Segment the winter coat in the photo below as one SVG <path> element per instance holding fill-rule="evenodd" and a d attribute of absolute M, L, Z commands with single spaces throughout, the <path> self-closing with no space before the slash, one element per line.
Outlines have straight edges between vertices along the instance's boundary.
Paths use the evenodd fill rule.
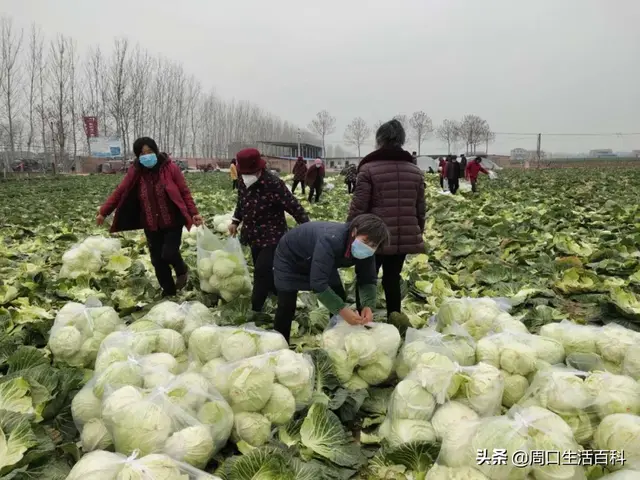
<path fill-rule="evenodd" d="M 377 275 L 375 265 L 375 256 L 360 260 L 351 257 L 351 239 L 349 235 L 349 225 L 335 222 L 310 222 L 293 229 L 283 236 L 278 245 L 274 259 L 274 277 L 276 289 L 280 291 L 312 291 L 318 293 L 326 291 L 329 286 L 338 284 L 341 280 L 337 269 L 351 267 L 355 265 L 357 285 L 377 285 Z"/>
<path fill-rule="evenodd" d="M 297 160 L 293 168 L 294 180 L 299 182 L 304 181 L 307 174 L 307 165 L 305 161 L 303 160 Z"/>
<path fill-rule="evenodd" d="M 489 173 L 481 164 L 475 161 L 471 161 L 473 162 L 468 163 L 466 170 L 465 175 L 471 182 L 475 182 L 477 179 L 480 172 L 487 174 Z"/>
<path fill-rule="evenodd" d="M 317 186 L 315 187 L 321 186 L 324 182 L 325 173 L 325 169 L 324 165 L 317 167 L 314 165 L 312 165 L 308 168 L 305 179 L 306 186 Z"/>
<path fill-rule="evenodd" d="M 455 180 L 461 177 L 461 170 L 460 165 L 457 161 L 453 160 L 450 162 L 446 162 L 444 169 L 444 177 L 450 180 Z"/>
<path fill-rule="evenodd" d="M 390 244 L 377 252 L 386 255 L 423 253 L 425 248 L 422 236 L 425 224 L 426 211 L 424 175 L 420 169 L 412 163 L 411 154 L 399 148 L 383 148 L 369 154 L 359 163 L 356 188 L 352 198 L 348 216 L 349 221 L 364 213 L 374 214 L 382 218 L 390 231 Z"/>
<path fill-rule="evenodd" d="M 465 176 L 466 178 L 466 168 L 468 164 L 468 162 L 467 158 L 463 156 L 461 159 L 460 163 L 461 171 Z"/>
<path fill-rule="evenodd" d="M 240 238 L 242 244 L 254 247 L 263 247 L 276 245 L 288 229 L 285 212 L 289 213 L 300 224 L 308 222 L 309 218 L 304 209 L 282 180 L 266 170 L 263 170 L 262 176 L 248 189 L 242 180 L 239 180 L 237 205 L 233 217 L 234 223 L 238 224 L 242 223 Z"/>
<path fill-rule="evenodd" d="M 349 165 L 343 169 L 341 173 L 345 176 L 345 183 L 354 183 L 356 182 L 357 174 L 357 167 L 354 165 Z"/>
<path fill-rule="evenodd" d="M 444 177 L 444 174 L 447 161 L 443 159 L 440 159 L 439 162 L 439 173 L 441 177 Z"/>
<path fill-rule="evenodd" d="M 111 228 L 112 233 L 146 228 L 152 230 L 156 230 L 168 224 L 174 226 L 179 223 L 190 229 L 193 224 L 192 218 L 199 214 L 183 174 L 178 166 L 169 159 L 159 153 L 157 165 L 151 169 L 144 168 L 137 159 L 129 168 L 124 178 L 101 207 L 99 213 L 105 217 L 116 211 Z M 155 175 L 154 181 L 148 181 Z"/>

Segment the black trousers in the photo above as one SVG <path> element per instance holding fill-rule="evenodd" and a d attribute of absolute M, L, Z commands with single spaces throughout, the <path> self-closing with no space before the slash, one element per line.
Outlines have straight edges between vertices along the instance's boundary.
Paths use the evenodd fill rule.
<path fill-rule="evenodd" d="M 180 250 L 182 231 L 182 226 L 154 231 L 145 230 L 146 237 L 150 253 L 151 262 L 154 267 L 156 276 L 163 292 L 163 296 L 172 296 L 176 294 L 176 286 L 172 271 L 172 267 L 176 277 L 187 274 L 188 268 L 181 255 Z"/>
<path fill-rule="evenodd" d="M 442 176 L 440 176 L 440 185 L 441 189 L 445 190 L 444 189 L 444 177 Z"/>
<path fill-rule="evenodd" d="M 397 254 L 395 255 L 376 255 L 376 269 L 377 273 L 382 267 L 383 272 L 382 283 L 385 294 L 387 313 L 388 318 L 393 312 L 401 312 L 402 293 L 401 290 L 401 273 L 406 258 L 406 254 Z M 356 287 L 356 301 L 359 312 L 362 309 L 360 301 L 358 289 Z"/>
<path fill-rule="evenodd" d="M 322 183 L 315 183 L 309 186 L 309 192 L 308 201 L 311 203 L 315 195 L 315 199 L 316 203 L 319 202 L 322 191 Z"/>
<path fill-rule="evenodd" d="M 472 193 L 473 192 L 477 192 L 477 179 L 473 180 L 471 180 Z"/>
<path fill-rule="evenodd" d="M 304 180 L 294 180 L 293 183 L 291 192 L 294 194 L 297 187 L 299 183 L 300 184 L 302 188 L 302 193 L 305 194 L 306 187 L 305 184 Z"/>
<path fill-rule="evenodd" d="M 452 194 L 456 194 L 458 188 L 459 180 L 457 179 L 448 179 L 448 184 L 449 190 Z"/>
<path fill-rule="evenodd" d="M 236 179 L 232 181 L 232 190 L 236 190 L 238 187 L 238 180 Z"/>
<path fill-rule="evenodd" d="M 350 194 L 354 192 L 356 184 L 355 180 L 354 182 L 346 182 L 348 191 L 348 194 Z"/>
<path fill-rule="evenodd" d="M 277 245 L 262 247 L 251 247 L 251 253 L 254 266 L 252 300 L 251 298 L 253 312 L 262 312 L 265 303 L 271 292 L 276 293 L 274 282 L 273 267 L 274 256 Z"/>
<path fill-rule="evenodd" d="M 291 292 L 279 291 L 278 294 L 278 303 L 274 321 L 274 329 L 283 335 L 289 343 L 292 322 L 295 317 L 298 291 Z M 331 289 L 346 302 L 346 292 L 341 282 L 330 285 Z"/>

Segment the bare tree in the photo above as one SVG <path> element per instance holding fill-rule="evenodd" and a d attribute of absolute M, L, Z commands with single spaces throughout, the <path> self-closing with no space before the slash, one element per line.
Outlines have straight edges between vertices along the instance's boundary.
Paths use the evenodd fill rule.
<path fill-rule="evenodd" d="M 357 117 L 348 125 L 345 131 L 344 136 L 345 143 L 356 147 L 358 152 L 358 156 L 361 157 L 361 147 L 370 136 L 371 134 L 371 130 L 368 126 L 365 120 L 360 117 Z"/>
<path fill-rule="evenodd" d="M 34 23 L 31 29 L 30 35 L 27 70 L 29 83 L 28 88 L 28 114 L 29 132 L 27 138 L 26 145 L 27 151 L 31 152 L 36 134 L 36 119 L 38 95 L 38 89 L 40 88 L 39 75 L 41 75 L 43 58 L 43 39 L 41 31 Z"/>
<path fill-rule="evenodd" d="M 73 153 L 72 158 L 69 159 L 69 166 L 75 167 L 78 151 L 78 112 L 77 110 L 78 104 L 76 96 L 77 86 L 77 65 L 78 61 L 75 42 L 73 39 L 69 38 L 67 42 L 69 63 L 68 67 L 70 88 L 69 89 L 69 110 L 70 120 L 69 120 L 73 145 Z"/>
<path fill-rule="evenodd" d="M 418 155 L 420 155 L 421 145 L 433 131 L 433 126 L 431 118 L 423 111 L 415 111 L 409 121 L 409 124 L 412 130 L 417 143 Z"/>
<path fill-rule="evenodd" d="M 123 146 L 123 162 L 129 151 L 129 139 L 130 113 L 132 108 L 130 82 L 131 82 L 131 73 L 129 67 L 129 44 L 127 39 L 116 39 L 114 43 L 114 48 L 113 57 L 110 63 L 108 75 L 109 91 L 109 100 L 108 109 L 116 125 L 116 130 Z"/>
<path fill-rule="evenodd" d="M 452 146 L 454 148 L 460 137 L 460 125 L 457 121 L 445 119 L 440 126 L 438 126 L 435 132 L 436 137 L 444 143 L 446 143 L 448 148 L 448 154 L 451 154 Z"/>
<path fill-rule="evenodd" d="M 496 136 L 494 132 L 492 132 L 488 122 L 485 122 L 485 128 L 481 135 L 482 139 L 485 143 L 485 154 L 487 154 L 488 156 L 489 150 L 489 144 L 494 142 L 496 138 Z"/>
<path fill-rule="evenodd" d="M 70 62 L 68 44 L 67 38 L 60 34 L 51 42 L 50 48 L 49 73 L 48 77 L 50 84 L 50 108 L 45 107 L 52 135 L 52 140 L 54 147 L 54 160 L 53 164 L 54 174 L 57 172 L 57 165 L 62 161 L 66 154 L 66 142 L 68 134 L 69 125 L 68 118 L 68 103 L 70 95 L 69 89 L 70 77 Z"/>
<path fill-rule="evenodd" d="M 403 114 L 396 114 L 398 115 L 394 115 L 393 119 L 399 121 L 405 129 L 408 127 L 408 123 L 409 123 L 407 115 Z"/>
<path fill-rule="evenodd" d="M 478 144 L 484 141 L 484 133 L 491 130 L 490 129 L 487 121 L 476 115 L 466 115 L 460 123 L 460 137 L 466 142 L 466 151 L 468 154 L 472 154 L 476 153 Z"/>
<path fill-rule="evenodd" d="M 21 70 L 19 60 L 19 55 L 21 51 L 23 36 L 23 30 L 14 30 L 13 21 L 7 17 L 2 17 L 0 20 L 0 91 L 2 94 L 2 104 L 6 121 L 6 128 L 9 145 L 9 159 L 5 155 L 4 170 L 5 178 L 9 167 L 15 158 L 15 147 L 16 137 L 15 126 L 19 113 Z"/>
<path fill-rule="evenodd" d="M 326 159 L 325 148 L 325 140 L 326 136 L 331 134 L 335 132 L 335 127 L 336 119 L 329 114 L 326 110 L 321 110 L 323 111 L 318 112 L 315 119 L 313 119 L 309 125 L 309 129 L 314 133 L 321 137 L 323 150 L 323 154 Z"/>

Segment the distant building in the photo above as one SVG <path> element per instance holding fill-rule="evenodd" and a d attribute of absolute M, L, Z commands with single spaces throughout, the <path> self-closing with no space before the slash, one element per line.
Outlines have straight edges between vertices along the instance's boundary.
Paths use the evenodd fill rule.
<path fill-rule="evenodd" d="M 595 150 L 590 150 L 589 154 L 589 158 L 607 158 L 618 157 L 618 154 L 614 153 L 612 149 L 593 149 Z"/>
<path fill-rule="evenodd" d="M 516 148 L 511 150 L 510 157 L 511 161 L 518 162 L 522 162 L 529 161 L 537 159 L 537 150 L 530 150 L 522 148 Z M 544 151 L 540 151 L 540 159 L 542 160 L 547 158 L 547 153 Z"/>
<path fill-rule="evenodd" d="M 316 145 L 305 143 L 300 143 L 300 152 L 298 152 L 298 143 L 288 142 L 262 141 L 257 141 L 253 143 L 247 143 L 235 142 L 230 144 L 228 150 L 229 158 L 234 158 L 238 152 L 246 148 L 257 148 L 265 156 L 285 158 L 296 158 L 301 155 L 306 159 L 313 159 L 322 157 L 322 147 Z"/>
<path fill-rule="evenodd" d="M 633 149 L 631 153 L 633 157 L 640 158 L 640 149 Z"/>

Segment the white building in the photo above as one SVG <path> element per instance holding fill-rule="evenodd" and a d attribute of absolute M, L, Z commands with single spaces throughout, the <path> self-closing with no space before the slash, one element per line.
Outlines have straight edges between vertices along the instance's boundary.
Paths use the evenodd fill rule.
<path fill-rule="evenodd" d="M 589 157 L 592 158 L 599 158 L 615 157 L 619 156 L 615 153 L 614 153 L 612 149 L 594 149 L 589 152 Z"/>
<path fill-rule="evenodd" d="M 537 157 L 537 150 L 531 150 L 520 148 L 511 149 L 510 156 L 511 161 L 517 161 L 521 162 L 535 160 Z M 540 159 L 546 159 L 548 154 L 544 151 L 540 151 Z"/>

